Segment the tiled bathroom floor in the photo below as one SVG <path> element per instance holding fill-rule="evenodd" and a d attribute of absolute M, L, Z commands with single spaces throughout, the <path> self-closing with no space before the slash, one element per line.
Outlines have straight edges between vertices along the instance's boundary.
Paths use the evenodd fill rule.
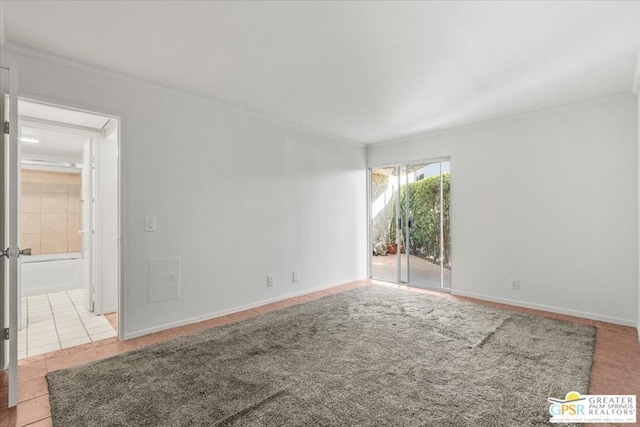
<path fill-rule="evenodd" d="M 18 358 L 20 359 L 113 337 L 118 335 L 105 316 L 97 316 L 87 310 L 84 301 L 84 289 L 65 291 L 22 298 L 22 323 L 23 329 L 18 332 Z"/>

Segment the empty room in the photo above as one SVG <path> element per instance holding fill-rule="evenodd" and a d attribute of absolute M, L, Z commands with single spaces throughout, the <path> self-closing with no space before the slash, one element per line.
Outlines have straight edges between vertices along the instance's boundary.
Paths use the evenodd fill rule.
<path fill-rule="evenodd" d="M 58 1 L 0 0 L 0 113 L 3 117 L 0 292 L 0 426 L 446 426 L 637 425 L 640 389 L 640 153 L 640 1 L 457 1 Z"/>

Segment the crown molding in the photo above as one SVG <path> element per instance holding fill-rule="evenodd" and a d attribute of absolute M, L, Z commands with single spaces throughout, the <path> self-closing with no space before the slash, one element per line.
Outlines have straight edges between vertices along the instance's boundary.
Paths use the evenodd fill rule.
<path fill-rule="evenodd" d="M 122 73 L 108 70 L 85 63 L 62 57 L 12 42 L 5 42 L 0 46 L 3 51 L 26 57 L 97 77 L 128 85 L 135 86 L 170 95 L 204 102 L 236 112 L 246 114 L 263 121 L 306 132 L 358 147 L 363 149 L 366 144 L 324 131 L 253 111 L 245 108 L 230 104 L 208 97 L 158 84 Z"/>
<path fill-rule="evenodd" d="M 453 134 L 465 131 L 493 126 L 499 124 L 512 122 L 549 113 L 569 110 L 598 104 L 632 97 L 634 95 L 628 91 L 618 93 L 576 102 L 510 115 L 467 124 L 453 127 L 423 132 L 418 132 L 392 139 L 380 141 L 368 144 L 367 147 L 377 147 L 406 142 L 420 138 L 431 138 L 444 135 Z"/>

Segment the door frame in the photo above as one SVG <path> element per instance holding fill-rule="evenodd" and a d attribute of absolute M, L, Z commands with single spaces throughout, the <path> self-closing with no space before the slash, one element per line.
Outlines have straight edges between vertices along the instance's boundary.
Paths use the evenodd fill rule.
<path fill-rule="evenodd" d="M 402 161 L 369 165 L 367 168 L 367 189 L 366 194 L 367 210 L 367 246 L 368 256 L 367 268 L 368 278 L 374 280 L 373 273 L 373 260 L 372 247 L 371 188 L 372 182 L 371 177 L 373 169 L 386 168 L 394 168 L 399 172 L 404 168 L 417 165 L 427 165 L 435 163 L 449 162 L 451 171 L 453 169 L 452 164 L 452 156 L 441 156 L 424 160 Z M 453 286 L 453 274 L 451 273 L 451 282 L 449 288 L 439 287 L 420 286 L 410 281 L 409 261 L 409 257 L 407 257 L 406 267 L 408 280 L 405 282 L 401 282 L 402 274 L 401 252 L 398 247 L 397 258 L 397 278 L 395 283 L 398 284 L 438 291 L 447 293 L 451 293 Z M 402 182 L 400 172 L 398 175 L 398 193 L 402 186 L 408 183 Z M 397 207 L 401 207 L 401 199 L 399 193 L 396 201 Z M 443 283 L 443 272 L 441 266 L 440 279 L 441 286 Z M 405 233 L 405 243 L 408 248 L 408 233 Z M 408 197 L 404 202 L 408 207 Z M 440 191 L 442 192 L 442 179 Z M 404 223 L 403 228 L 408 225 Z M 404 211 L 408 212 L 408 208 Z M 442 177 L 442 170 L 440 175 Z M 406 223 L 405 219 L 402 220 Z"/>
<path fill-rule="evenodd" d="M 8 92 L 0 91 L 2 106 L 0 107 L 3 124 L 7 118 L 7 100 L 9 111 L 9 133 L 8 138 L 2 129 L 2 172 L 5 177 L 1 183 L 2 191 L 1 215 L 3 232 L 2 251 L 6 248 L 14 250 L 20 249 L 19 222 L 20 209 L 19 188 L 19 164 L 20 156 L 18 116 L 19 74 L 19 66 L 17 62 L 11 61 L 8 67 L 1 67 L 8 72 Z M 4 260 L 4 252 L 0 270 L 2 277 L 0 284 L 0 299 L 2 303 L 0 347 L 2 365 L 0 368 L 8 370 L 8 383 L 7 404 L 9 408 L 17 405 L 18 394 L 17 369 L 18 342 L 18 319 L 20 304 L 18 300 L 19 270 L 19 256 L 7 256 L 8 260 Z M 8 328 L 8 342 L 4 336 L 4 328 Z"/>
<path fill-rule="evenodd" d="M 49 105 L 55 107 L 78 111 L 98 115 L 117 120 L 117 189 L 118 219 L 117 217 L 118 243 L 117 268 L 118 268 L 117 299 L 117 324 L 118 322 L 117 334 L 118 340 L 122 341 L 126 338 L 125 323 L 126 316 L 125 311 L 125 274 L 124 270 L 125 262 L 125 248 L 123 244 L 123 236 L 125 219 L 126 181 L 125 165 L 126 159 L 122 135 L 123 124 L 125 121 L 125 115 L 117 111 L 112 111 L 102 108 L 81 104 L 71 101 L 47 97 L 29 93 L 20 93 L 18 99 Z M 82 127 L 71 125 L 69 127 L 82 131 Z M 90 133 L 95 131 L 95 129 L 86 129 Z"/>

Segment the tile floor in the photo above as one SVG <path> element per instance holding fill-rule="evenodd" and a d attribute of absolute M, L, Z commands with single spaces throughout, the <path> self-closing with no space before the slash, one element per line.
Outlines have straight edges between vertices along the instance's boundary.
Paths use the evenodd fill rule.
<path fill-rule="evenodd" d="M 640 348 L 636 329 L 597 321 L 484 301 L 399 285 L 394 285 L 368 280 L 363 280 L 269 304 L 201 322 L 167 330 L 125 341 L 118 341 L 115 337 L 24 359 L 19 362 L 18 374 L 19 390 L 19 403 L 16 408 L 7 409 L 7 372 L 0 372 L 0 427 L 44 427 L 52 425 L 46 380 L 44 376 L 48 372 L 63 369 L 97 360 L 155 343 L 190 334 L 205 329 L 248 318 L 335 293 L 374 283 L 383 284 L 416 292 L 422 292 L 442 297 L 469 301 L 505 309 L 595 326 L 597 330 L 596 342 L 589 394 L 634 394 L 640 397 Z M 590 426 L 604 426 L 610 424 L 586 424 Z M 618 426 L 631 426 L 631 424 L 621 424 Z"/>
<path fill-rule="evenodd" d="M 93 342 L 117 336 L 117 334 L 111 324 L 105 316 L 97 316 L 87 310 L 84 300 L 84 289 L 78 289 L 22 298 L 22 321 L 23 329 L 18 332 L 18 358 L 20 359 Z"/>

